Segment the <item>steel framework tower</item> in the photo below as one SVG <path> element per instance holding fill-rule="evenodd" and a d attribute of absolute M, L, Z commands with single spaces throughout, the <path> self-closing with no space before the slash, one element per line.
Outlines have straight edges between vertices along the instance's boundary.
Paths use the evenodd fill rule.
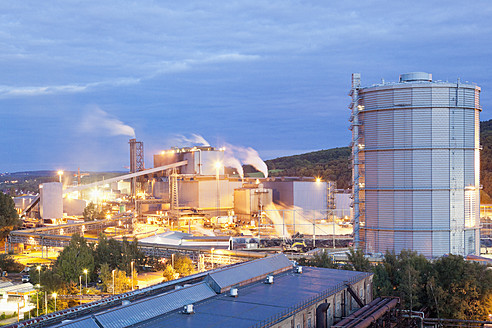
<path fill-rule="evenodd" d="M 139 141 L 136 141 L 136 139 L 129 139 L 130 149 L 130 173 L 134 173 L 145 170 L 144 163 L 144 153 L 143 142 Z M 137 178 L 132 178 L 131 183 L 131 189 L 132 197 L 135 198 L 137 191 Z"/>
<path fill-rule="evenodd" d="M 352 76 L 352 87 L 350 94 L 352 101 L 349 107 L 351 111 L 351 118 L 350 116 L 352 135 L 352 143 L 351 141 L 352 155 L 353 197 L 354 219 L 353 228 L 354 226 L 354 241 L 355 247 L 364 247 L 360 243 L 360 226 L 364 224 L 364 208 L 363 204 L 364 200 L 364 194 L 363 190 L 364 186 L 363 172 L 364 168 L 363 163 L 363 156 L 359 151 L 364 148 L 363 134 L 360 128 L 361 124 L 360 123 L 359 114 L 363 107 L 359 103 L 360 74 L 355 72 Z"/>

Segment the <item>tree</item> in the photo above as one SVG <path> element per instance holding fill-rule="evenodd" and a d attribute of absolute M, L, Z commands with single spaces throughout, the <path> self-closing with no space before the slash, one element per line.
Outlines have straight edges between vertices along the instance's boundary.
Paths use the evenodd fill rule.
<path fill-rule="evenodd" d="M 347 268 L 355 271 L 370 272 L 372 268 L 372 266 L 369 261 L 365 256 L 363 251 L 359 248 L 355 249 L 351 247 L 349 248 L 348 261 Z"/>
<path fill-rule="evenodd" d="M 131 274 L 131 261 L 135 262 L 134 263 L 133 267 L 135 270 L 136 266 L 143 265 L 146 261 L 144 253 L 138 249 L 138 241 L 136 238 L 131 242 L 128 241 L 126 237 L 123 237 L 123 240 L 121 244 L 121 248 L 122 256 L 120 265 L 118 267 L 122 270 L 124 270 L 127 274 Z"/>
<path fill-rule="evenodd" d="M 190 258 L 186 256 L 178 255 L 175 260 L 174 263 L 174 269 L 179 275 L 181 277 L 187 276 L 194 273 L 195 269 L 191 259 Z"/>
<path fill-rule="evenodd" d="M 100 268 L 102 264 L 107 263 L 111 270 L 120 267 L 122 260 L 122 247 L 120 243 L 116 240 L 112 238 L 107 238 L 105 234 L 101 233 L 98 239 L 98 243 L 95 250 L 95 265 L 96 269 Z"/>
<path fill-rule="evenodd" d="M 7 254 L 3 253 L 5 254 L 0 254 L 0 270 L 1 270 L 9 272 L 20 272 L 24 267 L 25 266 L 20 263 L 15 261 L 13 257 L 11 255 Z"/>
<path fill-rule="evenodd" d="M 179 277 L 179 273 L 177 273 L 171 265 L 166 265 L 166 266 L 163 272 L 164 281 L 170 281 L 178 278 Z"/>
<path fill-rule="evenodd" d="M 22 225 L 22 221 L 19 218 L 17 212 L 15 208 L 15 204 L 11 196 L 7 195 L 0 191 L 0 238 L 4 239 L 8 236 L 11 231 L 18 228 Z"/>
<path fill-rule="evenodd" d="M 94 203 L 90 202 L 85 208 L 83 212 L 84 221 L 93 221 L 95 220 L 104 219 L 104 212 L 99 210 L 98 209 L 96 205 Z"/>
<path fill-rule="evenodd" d="M 326 250 L 322 250 L 324 251 L 316 252 L 312 259 L 308 260 L 305 265 L 312 266 L 326 268 L 331 268 L 335 269 L 339 266 L 335 263 Z"/>
<path fill-rule="evenodd" d="M 77 234 L 73 234 L 70 241 L 69 245 L 65 247 L 58 257 L 55 264 L 55 270 L 61 277 L 63 281 L 78 283 L 80 275 L 83 275 L 83 271 L 86 269 L 90 272 L 94 272 L 95 266 L 93 252 L 91 245 L 88 244 L 84 238 Z"/>
<path fill-rule="evenodd" d="M 117 269 L 110 270 L 109 264 L 105 263 L 101 265 L 101 272 L 99 276 L 102 281 L 103 290 L 107 291 L 109 293 L 113 293 L 113 275 L 114 277 L 114 293 L 119 294 L 127 291 L 131 289 L 131 278 L 127 277 L 124 271 Z"/>

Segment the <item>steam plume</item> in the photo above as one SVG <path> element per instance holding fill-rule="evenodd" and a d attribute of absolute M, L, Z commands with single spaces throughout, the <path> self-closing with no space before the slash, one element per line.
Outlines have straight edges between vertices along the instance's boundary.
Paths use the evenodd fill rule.
<path fill-rule="evenodd" d="M 235 168 L 242 179 L 244 177 L 244 173 L 243 168 L 240 161 L 236 158 L 234 156 L 233 152 L 228 148 L 230 147 L 226 147 L 226 149 L 224 153 L 224 166 L 229 167 Z"/>
<path fill-rule="evenodd" d="M 243 164 L 247 164 L 251 165 L 259 171 L 263 173 L 265 178 L 268 177 L 268 169 L 265 163 L 260 157 L 257 151 L 250 147 L 245 148 L 245 147 L 236 146 L 232 145 L 226 145 L 226 159 L 231 157 L 239 161 Z"/>
<path fill-rule="evenodd" d="M 170 144 L 172 144 L 172 146 L 180 147 L 199 146 L 204 146 L 206 147 L 211 145 L 205 140 L 205 138 L 200 135 L 196 134 L 191 134 L 191 136 L 187 137 L 183 135 L 176 135 L 171 141 L 170 139 Z"/>
<path fill-rule="evenodd" d="M 94 107 L 90 108 L 87 114 L 83 119 L 81 125 L 82 130 L 89 132 L 102 131 L 106 132 L 113 136 L 122 135 L 131 137 L 135 139 L 135 133 L 134 129 L 130 126 L 125 124 L 117 118 L 101 109 L 97 106 L 92 106 Z"/>

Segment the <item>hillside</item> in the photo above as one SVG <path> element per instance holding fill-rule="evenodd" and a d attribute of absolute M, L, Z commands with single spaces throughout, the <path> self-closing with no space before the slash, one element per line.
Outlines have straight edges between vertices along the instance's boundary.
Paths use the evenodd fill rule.
<path fill-rule="evenodd" d="M 277 158 L 266 161 L 269 171 L 269 176 L 305 176 L 320 177 L 325 180 L 337 181 L 337 188 L 345 189 L 351 187 L 351 177 L 350 156 L 351 152 L 349 147 L 343 147 L 317 151 L 304 154 Z"/>
<path fill-rule="evenodd" d="M 271 176 L 306 176 L 321 177 L 328 180 L 337 181 L 337 188 L 351 188 L 350 148 L 343 147 L 317 151 L 298 155 L 282 157 L 266 161 Z M 482 195 L 482 203 L 492 203 L 492 199 L 488 196 L 492 194 L 492 120 L 488 120 L 480 123 L 480 127 L 481 131 L 480 136 L 483 149 L 481 153 L 481 174 L 480 179 L 483 186 Z"/>

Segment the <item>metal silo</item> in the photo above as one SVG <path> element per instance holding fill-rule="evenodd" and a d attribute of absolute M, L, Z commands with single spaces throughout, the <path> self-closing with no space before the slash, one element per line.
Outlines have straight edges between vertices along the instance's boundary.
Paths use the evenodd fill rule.
<path fill-rule="evenodd" d="M 411 249 L 429 257 L 437 257 L 449 253 L 465 255 L 479 253 L 479 114 L 481 110 L 479 101 L 480 87 L 467 83 L 434 82 L 430 73 L 415 72 L 401 75 L 398 83 L 383 83 L 367 87 L 360 87 L 360 74 L 353 74 L 351 96 L 352 160 L 353 170 L 354 234 L 356 243 L 367 252 L 377 253 L 389 250 L 398 253 L 403 249 Z"/>

